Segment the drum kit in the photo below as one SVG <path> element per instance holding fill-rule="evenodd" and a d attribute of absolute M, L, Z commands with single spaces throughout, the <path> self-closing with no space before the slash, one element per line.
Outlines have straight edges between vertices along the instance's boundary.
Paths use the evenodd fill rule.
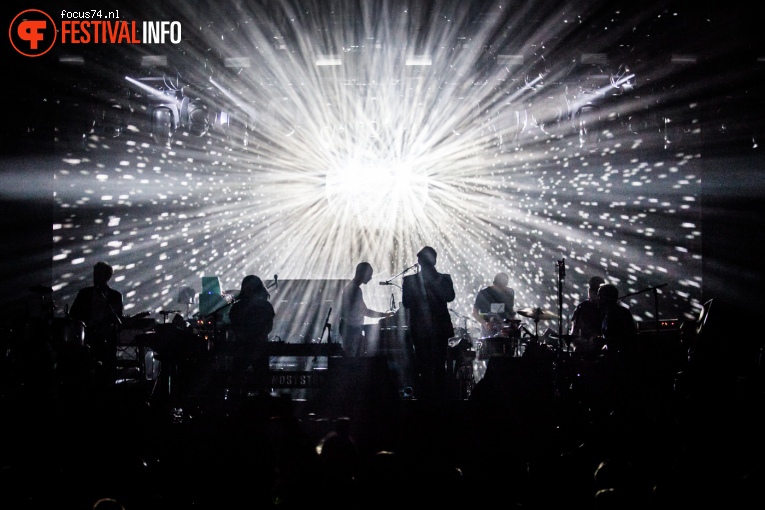
<path fill-rule="evenodd" d="M 495 334 L 482 337 L 479 341 L 478 359 L 487 359 L 495 356 L 510 357 L 522 357 L 525 351 L 526 345 L 530 342 L 538 343 L 539 339 L 538 324 L 541 321 L 555 320 L 559 317 L 553 313 L 539 307 L 519 309 L 515 312 L 519 315 L 531 319 L 534 323 L 534 333 L 529 332 L 523 323 L 522 319 L 508 319 L 500 320 L 491 314 L 484 314 L 489 324 L 489 331 Z"/>
<path fill-rule="evenodd" d="M 462 399 L 469 398 L 476 383 L 483 377 L 489 359 L 495 357 L 524 357 L 527 345 L 539 343 L 538 322 L 558 319 L 557 315 L 537 307 L 516 310 L 517 315 L 530 319 L 535 323 L 533 335 L 524 325 L 522 319 L 506 319 L 499 314 L 480 314 L 484 321 L 483 328 L 468 328 L 468 321 L 477 322 L 471 318 L 463 316 L 450 309 L 458 317 L 454 329 L 454 336 L 449 339 L 447 360 L 449 369 L 449 378 L 453 383 L 455 395 Z"/>

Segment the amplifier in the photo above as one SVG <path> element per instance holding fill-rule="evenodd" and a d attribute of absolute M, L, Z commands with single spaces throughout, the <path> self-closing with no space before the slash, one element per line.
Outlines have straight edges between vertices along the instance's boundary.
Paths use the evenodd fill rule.
<path fill-rule="evenodd" d="M 680 319 L 660 319 L 658 322 L 658 331 L 676 331 L 680 330 L 682 322 Z M 638 333 L 657 332 L 657 322 L 652 320 L 647 320 L 636 323 L 638 324 Z"/>

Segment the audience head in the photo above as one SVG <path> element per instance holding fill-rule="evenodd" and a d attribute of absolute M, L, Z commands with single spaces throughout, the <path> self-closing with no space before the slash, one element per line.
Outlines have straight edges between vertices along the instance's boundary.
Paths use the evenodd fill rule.
<path fill-rule="evenodd" d="M 95 501 L 92 507 L 92 510 L 125 510 L 124 506 L 118 499 L 108 498 L 102 498 Z"/>

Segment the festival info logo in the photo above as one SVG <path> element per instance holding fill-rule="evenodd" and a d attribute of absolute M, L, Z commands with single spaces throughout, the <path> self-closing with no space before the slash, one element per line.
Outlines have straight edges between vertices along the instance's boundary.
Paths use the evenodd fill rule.
<path fill-rule="evenodd" d="M 12 20 L 9 31 L 9 35 L 11 43 L 15 50 L 21 54 L 28 57 L 37 57 L 45 54 L 53 47 L 56 41 L 57 33 L 54 21 L 48 14 L 42 11 L 34 9 L 29 9 L 20 13 Z"/>
<path fill-rule="evenodd" d="M 168 43 L 177 44 L 181 43 L 181 24 L 177 21 L 145 21 L 139 22 L 120 19 L 119 10 L 107 11 L 96 10 L 82 11 L 61 11 L 61 21 L 58 29 L 52 17 L 40 10 L 28 9 L 20 13 L 12 20 L 9 30 L 10 42 L 17 52 L 27 57 L 37 57 L 45 54 L 58 42 L 63 45 L 124 44 L 163 44 Z"/>

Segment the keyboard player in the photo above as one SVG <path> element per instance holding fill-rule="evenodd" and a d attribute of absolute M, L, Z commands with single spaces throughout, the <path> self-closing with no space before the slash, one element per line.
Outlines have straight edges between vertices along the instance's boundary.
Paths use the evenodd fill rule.
<path fill-rule="evenodd" d="M 365 355 L 368 347 L 368 339 L 365 334 L 364 323 L 366 317 L 373 318 L 385 318 L 393 316 L 393 312 L 383 312 L 369 309 L 365 302 L 361 286 L 368 283 L 371 279 L 373 274 L 373 267 L 367 262 L 360 262 L 356 267 L 354 278 L 347 283 L 343 290 L 341 303 L 340 320 L 340 334 L 344 351 L 350 357 L 357 357 Z"/>

